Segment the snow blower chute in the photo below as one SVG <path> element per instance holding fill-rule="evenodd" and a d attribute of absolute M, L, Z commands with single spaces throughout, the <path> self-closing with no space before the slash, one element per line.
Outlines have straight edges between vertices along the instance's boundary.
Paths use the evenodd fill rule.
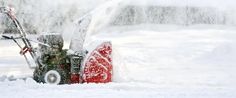
<path fill-rule="evenodd" d="M 0 13 L 6 14 L 12 21 L 17 29 L 20 36 L 14 37 L 16 36 L 11 36 L 1 35 L 5 39 L 10 39 L 14 41 L 21 49 L 20 54 L 24 56 L 30 68 L 34 69 L 33 78 L 36 81 L 40 83 L 59 84 L 82 83 L 103 83 L 112 82 L 112 45 L 110 41 L 103 42 L 97 45 L 94 49 L 90 50 L 82 50 L 83 43 L 78 45 L 79 50 L 67 49 L 62 49 L 64 42 L 62 36 L 59 34 L 53 34 L 39 35 L 37 43 L 38 43 L 38 47 L 34 49 L 31 43 L 33 41 L 27 37 L 26 33 L 21 25 L 12 11 L 10 7 L 0 7 Z M 32 67 L 30 63 L 31 62 L 26 55 L 28 52 L 33 59 L 36 67 Z M 80 28 L 82 32 L 78 33 L 86 33 L 84 28 Z M 23 42 L 23 45 L 17 42 L 20 40 Z M 76 47 L 76 44 L 73 43 L 72 47 Z M 82 24 L 82 21 L 78 22 Z"/>

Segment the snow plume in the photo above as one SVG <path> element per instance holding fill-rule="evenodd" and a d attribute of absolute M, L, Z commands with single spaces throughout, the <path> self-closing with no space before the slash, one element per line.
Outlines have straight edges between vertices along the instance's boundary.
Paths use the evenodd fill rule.
<path fill-rule="evenodd" d="M 234 14 L 236 11 L 230 3 L 232 2 L 232 3 L 236 4 L 236 3 L 232 1 L 229 3 L 223 4 L 219 6 L 221 0 L 216 1 L 212 2 L 200 2 L 200 3 L 193 0 L 143 0 L 142 2 L 138 2 L 135 0 L 129 0 L 129 2 L 124 5 L 120 8 L 119 9 L 116 14 L 119 14 L 119 18 L 113 20 L 115 21 L 111 24 L 120 25 L 126 25 L 141 24 L 145 23 L 158 24 L 171 24 L 189 26 L 187 25 L 204 24 L 208 24 L 227 25 L 231 25 L 231 26 L 236 24 L 236 20 L 235 18 L 236 14 Z"/>
<path fill-rule="evenodd" d="M 236 24 L 234 15 L 235 9 L 226 7 L 227 3 L 222 4 L 222 6 L 217 6 L 221 1 L 219 0 L 198 2 L 193 0 L 185 0 L 185 3 L 181 0 L 126 0 L 116 4 L 111 3 L 116 6 L 106 5 L 98 8 L 92 19 L 90 26 L 89 37 L 92 38 L 112 40 L 113 45 L 114 75 L 113 80 L 118 82 L 125 81 L 131 81 L 167 83 L 179 82 L 188 81 L 190 84 L 195 82 L 195 78 L 202 77 L 201 73 L 191 76 L 182 77 L 182 75 L 197 71 L 198 69 L 209 69 L 214 68 L 220 64 L 224 65 L 228 67 L 235 63 L 233 60 L 219 61 L 217 65 L 214 60 L 221 59 L 225 57 L 230 58 L 234 58 L 233 52 L 228 56 L 223 56 L 222 51 L 227 51 L 227 48 L 223 48 L 222 44 L 228 44 L 225 46 L 230 46 L 234 39 L 235 38 L 229 39 L 229 36 L 233 37 L 236 34 L 232 30 L 230 34 L 228 30 L 224 31 L 221 27 L 222 25 L 227 28 L 232 26 L 235 29 L 234 25 Z M 182 26 L 173 30 L 172 25 Z M 216 53 L 220 56 L 212 58 L 215 53 Z M 201 80 L 197 81 L 207 83 L 207 80 Z M 146 28 L 158 30 L 153 32 Z M 156 29 L 164 29 L 169 31 L 161 31 Z M 211 70 L 213 73 L 218 68 Z M 219 46 L 219 50 L 215 49 Z M 190 30 L 186 29 L 187 26 Z M 235 47 L 229 47 L 230 49 Z M 214 77 L 218 75 L 214 74 Z M 200 59 L 205 58 L 206 60 Z M 222 30 L 225 32 L 220 32 Z M 90 39 L 86 41 L 91 41 Z M 228 62 L 233 62 L 229 64 Z"/>
<path fill-rule="evenodd" d="M 115 13 L 102 13 L 102 15 L 98 15 L 92 20 L 96 23 L 90 29 L 91 32 L 97 32 L 93 29 L 97 29 L 102 26 L 101 24 L 109 23 L 114 15 L 108 15 L 111 14 L 118 14 L 123 11 L 131 11 L 133 6 L 144 6 L 136 9 L 140 9 L 134 13 L 137 20 L 133 19 L 132 23 L 138 23 L 136 24 L 145 23 L 171 24 L 184 25 L 189 25 L 199 23 L 220 24 L 235 25 L 236 23 L 235 15 L 235 10 L 234 6 L 236 3 L 234 0 L 211 0 L 203 1 L 199 2 L 198 0 L 95 0 L 59 0 L 55 1 L 45 0 L 0 0 L 0 6 L 10 6 L 14 7 L 16 11 L 15 11 L 20 21 L 23 25 L 27 32 L 32 33 L 50 32 L 59 33 L 63 33 L 65 38 L 70 38 L 72 33 L 75 28 L 73 22 L 88 12 L 94 9 L 100 5 L 110 6 L 109 8 L 101 7 L 96 10 L 96 12 L 101 10 L 108 9 L 121 9 L 116 11 Z M 127 17 L 127 13 L 124 12 L 119 19 L 112 19 L 114 20 L 112 24 L 116 24 L 121 25 L 130 23 L 125 23 L 129 17 Z M 111 6 L 115 3 L 119 4 L 116 6 Z M 122 8 L 125 9 L 124 6 L 126 6 L 127 10 L 122 10 Z M 110 3 L 103 4 L 108 1 L 112 2 Z M 117 1 L 121 1 L 124 3 L 117 3 Z M 122 18 L 123 15 L 126 18 Z"/>
<path fill-rule="evenodd" d="M 102 32 L 110 27 L 117 26 L 139 25 L 142 24 L 151 24 L 170 25 L 174 25 L 187 27 L 192 26 L 204 24 L 210 25 L 233 26 L 233 28 L 236 24 L 236 20 L 235 15 L 236 10 L 232 4 L 236 4 L 236 2 L 232 0 L 228 0 L 226 3 L 221 3 L 225 1 L 219 0 L 211 0 L 199 2 L 195 0 L 138 0 L 114 0 L 109 2 L 104 3 L 100 6 L 96 7 L 96 9 L 92 11 L 92 20 L 88 30 L 89 36 L 91 36 Z"/>

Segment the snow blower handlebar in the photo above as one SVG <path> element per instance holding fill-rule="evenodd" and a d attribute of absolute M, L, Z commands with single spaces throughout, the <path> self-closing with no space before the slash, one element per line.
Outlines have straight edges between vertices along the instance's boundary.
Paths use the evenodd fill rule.
<path fill-rule="evenodd" d="M 15 39 L 21 39 L 23 37 L 17 37 L 9 36 L 11 37 L 4 35 L 1 36 L 5 39 L 12 39 L 10 40 Z"/>
<path fill-rule="evenodd" d="M 23 55 L 29 67 L 29 68 L 33 69 L 35 68 L 31 66 L 30 62 L 26 56 L 25 53 L 29 51 L 30 51 L 30 49 L 25 47 L 23 49 L 22 47 L 17 41 L 16 39 L 22 39 L 22 37 L 17 37 L 9 36 L 11 37 L 3 35 L 2 36 L 4 39 L 13 40 L 21 50 L 20 53 L 22 55 Z"/>
<path fill-rule="evenodd" d="M 26 61 L 29 66 L 29 68 L 34 69 L 34 67 L 32 67 L 29 60 L 28 59 L 25 54 L 28 52 L 34 52 L 33 48 L 23 47 L 18 43 L 16 39 L 22 39 L 22 37 L 16 37 L 10 36 L 2 35 L 2 38 L 5 40 L 13 40 L 21 50 L 20 53 L 22 55 L 23 55 Z M 28 39 L 26 40 L 28 40 L 42 45 L 48 47 L 52 47 L 50 45 L 36 41 Z"/>
<path fill-rule="evenodd" d="M 0 13 L 6 14 L 12 21 L 20 34 L 20 37 L 15 37 L 15 38 L 11 36 L 11 37 L 3 35 L 2 37 L 6 39 L 12 39 L 21 49 L 20 53 L 24 56 L 26 60 L 29 65 L 30 68 L 34 68 L 32 67 L 31 66 L 28 59 L 25 54 L 27 52 L 29 52 L 31 56 L 35 61 L 36 59 L 36 55 L 35 51 L 32 50 L 33 48 L 29 40 L 26 36 L 26 33 L 21 25 L 17 19 L 13 12 L 13 9 L 9 7 L 0 7 Z M 21 39 L 25 45 L 23 48 L 16 40 L 17 39 Z M 36 65 L 37 67 L 37 63 L 35 63 Z"/>

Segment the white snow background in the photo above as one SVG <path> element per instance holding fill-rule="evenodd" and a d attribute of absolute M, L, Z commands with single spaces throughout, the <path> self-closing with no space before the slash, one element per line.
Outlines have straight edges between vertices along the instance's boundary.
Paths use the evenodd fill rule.
<path fill-rule="evenodd" d="M 227 19 L 231 22 L 223 25 L 195 25 L 186 27 L 179 25 L 165 25 L 167 24 L 158 25 L 142 24 L 134 26 L 123 26 L 111 28 L 105 26 L 99 31 L 95 29 L 97 25 L 94 26 L 88 35 L 88 39 L 86 43 L 93 40 L 111 40 L 113 45 L 113 62 L 114 66 L 113 79 L 114 82 L 105 84 L 83 84 L 61 85 L 57 85 L 39 84 L 35 82 L 30 78 L 25 81 L 20 79 L 15 81 L 9 81 L 5 78 L 31 76 L 33 72 L 28 67 L 23 57 L 19 55 L 19 49 L 12 41 L 0 40 L 0 98 L 80 98 L 167 98 L 236 98 L 236 83 L 236 50 L 235 9 L 236 0 L 207 0 L 203 1 L 195 0 L 152 0 L 153 5 L 178 6 L 213 7 L 221 10 L 227 13 Z M 74 21 L 86 13 L 97 7 L 103 8 L 101 5 L 108 1 L 107 6 L 111 5 L 118 0 L 103 0 L 59 0 L 55 1 L 49 0 L 10 0 L 6 1 L 2 0 L 6 3 L 1 5 L 11 5 L 15 8 L 16 12 L 25 12 L 23 13 L 17 13 L 21 22 L 31 23 L 38 32 L 59 32 L 63 34 L 67 44 L 72 35 L 74 28 Z M 106 16 L 101 16 L 94 19 L 95 25 L 98 20 L 106 23 Z M 133 0 L 138 4 L 144 5 L 146 0 Z"/>

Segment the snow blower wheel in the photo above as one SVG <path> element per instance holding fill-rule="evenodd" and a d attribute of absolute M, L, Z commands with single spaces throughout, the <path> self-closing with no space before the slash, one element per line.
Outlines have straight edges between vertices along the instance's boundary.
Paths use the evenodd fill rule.
<path fill-rule="evenodd" d="M 44 79 L 45 83 L 52 84 L 59 84 L 61 80 L 61 77 L 59 73 L 55 70 L 51 70 L 49 71 L 45 74 Z"/>

